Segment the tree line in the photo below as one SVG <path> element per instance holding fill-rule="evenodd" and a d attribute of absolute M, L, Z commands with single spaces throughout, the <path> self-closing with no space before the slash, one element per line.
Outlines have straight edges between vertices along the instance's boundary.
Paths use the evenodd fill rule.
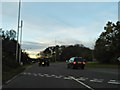
<path fill-rule="evenodd" d="M 38 53 L 37 56 L 48 57 L 53 61 L 64 61 L 70 58 L 71 57 L 72 57 L 76 56 L 85 58 L 88 61 L 93 61 L 93 59 L 99 61 L 101 63 L 116 63 L 118 62 L 117 58 L 120 57 L 120 21 L 118 21 L 115 23 L 108 21 L 106 25 L 104 26 L 104 30 L 100 35 L 96 41 L 95 43 L 94 50 L 91 49 L 86 47 L 82 44 L 69 45 L 69 46 L 64 45 L 58 46 L 60 45 L 52 46 L 47 48 L 42 52 Z"/>
<path fill-rule="evenodd" d="M 43 57 L 46 57 L 51 59 L 51 61 L 65 61 L 69 59 L 71 57 L 77 57 L 75 56 L 80 57 L 82 57 L 88 60 L 89 61 L 93 60 L 92 59 L 92 50 L 86 47 L 82 44 L 77 44 L 73 45 L 64 45 L 58 46 L 60 45 L 52 46 L 47 48 L 42 52 L 39 54 Z"/>

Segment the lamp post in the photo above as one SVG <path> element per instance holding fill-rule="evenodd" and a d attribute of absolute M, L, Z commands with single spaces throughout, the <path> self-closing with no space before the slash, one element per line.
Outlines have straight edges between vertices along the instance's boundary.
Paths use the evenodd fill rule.
<path fill-rule="evenodd" d="M 22 37 L 22 33 L 23 21 L 21 19 L 21 28 L 20 26 L 21 30 L 20 37 L 20 42 L 19 55 L 19 62 L 22 66 L 21 62 L 22 64 L 21 59 L 21 47 Z"/>
<path fill-rule="evenodd" d="M 18 61 L 18 50 L 19 38 L 19 30 L 20 18 L 20 14 L 21 4 L 21 0 L 19 0 L 19 4 L 18 15 L 18 20 L 17 33 L 17 37 L 16 50 L 16 61 Z"/>

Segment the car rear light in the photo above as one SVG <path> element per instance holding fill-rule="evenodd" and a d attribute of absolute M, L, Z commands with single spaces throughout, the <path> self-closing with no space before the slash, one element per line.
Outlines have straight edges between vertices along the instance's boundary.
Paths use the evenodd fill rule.
<path fill-rule="evenodd" d="M 86 64 L 84 61 L 83 64 Z"/>
<path fill-rule="evenodd" d="M 73 64 L 76 64 L 76 62 L 73 62 Z"/>

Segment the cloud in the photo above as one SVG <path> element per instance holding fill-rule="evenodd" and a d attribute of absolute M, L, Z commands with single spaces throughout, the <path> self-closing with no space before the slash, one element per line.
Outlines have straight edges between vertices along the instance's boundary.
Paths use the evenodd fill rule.
<path fill-rule="evenodd" d="M 49 45 L 41 43 L 29 41 L 24 41 L 22 45 L 22 48 L 30 51 L 37 51 L 35 50 L 39 51 L 48 46 Z"/>

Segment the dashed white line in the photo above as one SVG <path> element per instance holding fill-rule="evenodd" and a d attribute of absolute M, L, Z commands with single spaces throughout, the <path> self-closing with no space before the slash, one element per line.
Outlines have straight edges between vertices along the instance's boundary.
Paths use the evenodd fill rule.
<path fill-rule="evenodd" d="M 56 78 L 60 78 L 62 77 L 56 76 L 54 77 Z"/>
<path fill-rule="evenodd" d="M 64 77 L 65 80 L 71 80 L 71 78 L 69 77 Z"/>
<path fill-rule="evenodd" d="M 47 76 L 49 75 L 47 74 L 43 74 Z"/>
<path fill-rule="evenodd" d="M 95 90 L 93 88 L 82 82 L 76 79 L 72 76 L 70 78 L 76 81 L 86 87 L 92 90 Z"/>
<path fill-rule="evenodd" d="M 39 74 L 38 75 L 42 77 L 45 75 Z"/>
<path fill-rule="evenodd" d="M 111 82 L 115 82 L 117 80 L 110 80 Z"/>
<path fill-rule="evenodd" d="M 120 81 L 112 80 L 108 81 L 109 84 L 118 84 L 116 85 L 120 84 Z"/>
<path fill-rule="evenodd" d="M 28 73 L 28 75 L 31 75 L 31 73 Z"/>
<path fill-rule="evenodd" d="M 57 79 L 62 78 L 66 80 L 71 80 L 72 79 L 78 82 L 79 83 L 80 83 L 88 88 L 92 90 L 94 90 L 94 89 L 80 81 L 84 81 L 88 79 L 89 78 L 83 77 L 76 78 L 72 76 L 66 76 L 58 75 L 60 76 L 53 75 L 49 75 L 45 73 L 46 74 L 37 73 L 39 74 L 33 73 L 34 74 L 30 73 L 27 73 L 25 72 L 20 74 L 27 75 L 31 75 L 45 77 L 50 77 L 59 78 Z M 90 82 L 96 82 L 100 83 L 104 81 L 104 79 L 99 79 L 93 78 L 95 79 L 91 79 Z M 120 84 L 120 82 L 112 79 L 113 80 L 111 80 L 106 83 L 113 84 Z M 16 79 L 16 76 L 14 77 L 10 80 L 5 83 L 7 83 L 11 82 L 15 77 Z"/>
<path fill-rule="evenodd" d="M 76 79 L 79 80 L 84 81 L 88 79 L 89 78 L 81 77 Z"/>
<path fill-rule="evenodd" d="M 89 81 L 94 82 L 103 82 L 103 79 L 96 79 L 96 78 L 92 80 Z"/>
<path fill-rule="evenodd" d="M 34 73 L 33 75 L 36 76 L 38 75 Z"/>
<path fill-rule="evenodd" d="M 57 76 L 55 75 L 50 75 L 53 76 Z"/>
<path fill-rule="evenodd" d="M 25 75 L 28 74 L 24 72 L 23 74 Z"/>

